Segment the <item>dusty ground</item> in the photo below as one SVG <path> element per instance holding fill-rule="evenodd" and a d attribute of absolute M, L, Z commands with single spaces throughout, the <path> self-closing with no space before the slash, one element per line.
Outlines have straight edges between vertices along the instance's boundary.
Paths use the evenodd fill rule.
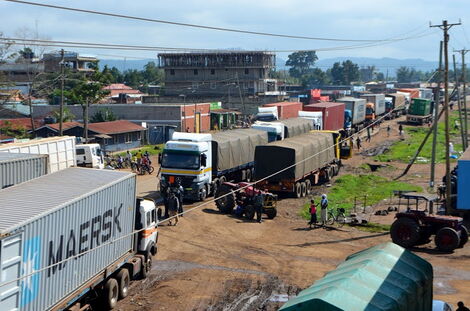
<path fill-rule="evenodd" d="M 306 221 L 298 216 L 299 208 L 304 204 L 304 199 L 284 199 L 279 204 L 279 215 L 273 220 L 266 220 L 261 224 L 245 221 L 218 213 L 213 203 L 209 203 L 185 215 L 176 227 L 161 225 L 160 230 L 159 251 L 155 259 L 152 277 L 144 281 L 133 283 L 130 296 L 119 303 L 118 310 L 274 310 L 283 304 L 275 301 L 285 299 L 310 285 L 345 259 L 350 254 L 382 242 L 390 241 L 388 233 L 367 233 L 347 226 L 340 229 L 307 229 Z M 441 254 L 435 251 L 432 243 L 413 251 L 432 263 L 434 267 L 434 297 L 455 304 L 460 300 L 470 303 L 470 267 L 467 263 L 470 256 L 470 246 L 450 254 Z M 429 165 L 415 165 L 402 180 L 420 185 L 427 189 L 429 174 Z M 371 143 L 363 143 L 365 149 L 381 144 L 387 140 L 399 140 L 396 122 L 389 121 L 393 126 L 392 134 L 388 138 L 384 127 L 373 136 Z M 156 175 L 138 176 L 138 191 L 144 195 L 156 195 Z M 352 159 L 346 161 L 343 173 L 364 172 L 359 166 L 364 163 L 373 163 L 372 159 L 356 154 Z M 394 167 L 379 170 L 378 174 L 390 177 L 399 175 L 406 164 L 390 163 Z M 393 222 L 393 216 L 372 216 L 371 221 L 389 223 Z M 439 164 L 437 176 L 443 176 L 443 166 Z"/>

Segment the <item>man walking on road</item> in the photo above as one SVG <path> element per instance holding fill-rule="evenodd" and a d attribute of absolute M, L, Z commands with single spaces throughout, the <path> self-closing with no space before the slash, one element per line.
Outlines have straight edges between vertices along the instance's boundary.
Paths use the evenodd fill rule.
<path fill-rule="evenodd" d="M 366 141 L 370 143 L 371 139 L 371 135 L 370 128 L 369 126 L 367 129 L 367 137 Z"/>
<path fill-rule="evenodd" d="M 399 133 L 400 137 L 403 136 L 403 128 L 402 124 L 400 124 L 398 130 L 399 128 Z"/>
<path fill-rule="evenodd" d="M 316 227 L 317 223 L 316 206 L 313 199 L 311 201 L 310 208 L 310 212 L 311 218 L 309 224 L 311 230 L 312 226 Z"/>
<path fill-rule="evenodd" d="M 390 136 L 391 128 L 389 124 L 387 127 L 387 137 L 389 137 Z"/>
<path fill-rule="evenodd" d="M 322 194 L 322 198 L 320 202 L 321 210 L 321 216 L 322 226 L 325 226 L 327 222 L 328 218 L 327 212 L 328 202 L 327 196 L 326 194 Z"/>
<path fill-rule="evenodd" d="M 358 136 L 356 140 L 357 149 L 360 150 L 361 148 L 361 140 L 359 136 Z"/>
<path fill-rule="evenodd" d="M 256 214 L 257 222 L 260 223 L 262 222 L 262 215 L 264 202 L 264 198 L 263 194 L 260 193 L 256 195 L 254 199 L 255 210 Z"/>

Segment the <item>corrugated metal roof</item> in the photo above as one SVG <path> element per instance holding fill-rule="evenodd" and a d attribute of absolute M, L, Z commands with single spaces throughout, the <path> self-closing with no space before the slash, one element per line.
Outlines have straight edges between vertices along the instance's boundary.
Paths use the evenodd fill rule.
<path fill-rule="evenodd" d="M 20 184 L 0 190 L 0 208 L 2 212 L 0 219 L 0 235 L 8 232 L 24 224 L 42 216 L 50 213 L 66 204 L 69 204 L 88 194 L 98 191 L 104 186 L 116 183 L 122 180 L 136 176 L 132 173 L 120 172 L 108 170 L 101 170 L 82 168 L 69 168 L 64 170 L 51 174 Z"/>
<path fill-rule="evenodd" d="M 78 122 L 72 121 L 70 122 L 63 122 L 63 130 L 67 130 L 71 128 L 76 127 L 78 126 L 83 127 L 83 124 Z M 55 123 L 53 124 L 45 124 L 45 125 L 41 127 L 36 129 L 37 130 L 44 128 L 50 128 L 56 131 L 59 131 L 60 127 L 60 125 L 59 123 Z"/>
<path fill-rule="evenodd" d="M 91 123 L 88 125 L 88 129 L 94 132 L 102 134 L 114 134 L 132 132 L 139 131 L 143 131 L 147 128 L 135 124 L 129 121 L 123 120 L 118 120 L 118 121 Z"/>
<path fill-rule="evenodd" d="M 8 162 L 12 160 L 21 159 L 39 158 L 43 157 L 47 157 L 47 155 L 30 154 L 24 153 L 16 153 L 4 152 L 0 152 L 0 162 Z M 1 205 L 1 201 L 0 203 Z"/>

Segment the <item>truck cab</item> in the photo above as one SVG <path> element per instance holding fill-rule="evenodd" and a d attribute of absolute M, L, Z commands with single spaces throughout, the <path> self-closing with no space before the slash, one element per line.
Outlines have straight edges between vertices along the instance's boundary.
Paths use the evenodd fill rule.
<path fill-rule="evenodd" d="M 101 148 L 99 144 L 82 144 L 80 145 L 76 145 L 75 149 L 77 161 L 77 165 L 79 166 L 100 169 L 104 169 L 104 162 L 102 153 Z"/>
<path fill-rule="evenodd" d="M 212 134 L 201 134 L 174 132 L 171 140 L 166 143 L 160 159 L 161 169 L 160 191 L 164 194 L 169 187 L 177 187 L 182 186 L 184 190 L 184 197 L 193 200 L 202 200 L 211 192 L 212 170 L 212 147 L 211 142 L 212 138 Z"/>
<path fill-rule="evenodd" d="M 375 120 L 376 117 L 375 112 L 375 104 L 370 102 L 369 101 L 366 105 L 366 120 L 371 121 Z"/>
<path fill-rule="evenodd" d="M 279 140 L 283 140 L 285 138 L 284 131 L 284 125 L 278 122 L 266 122 L 256 121 L 252 126 L 253 130 L 254 129 L 265 131 L 268 133 L 268 141 L 270 142 Z"/>
<path fill-rule="evenodd" d="M 158 234 L 157 230 L 158 222 L 158 214 L 155 202 L 149 199 L 138 198 L 136 206 L 137 210 L 136 217 L 136 229 L 138 230 L 145 229 L 139 232 L 139 239 L 137 249 L 139 253 L 147 254 L 156 255 L 157 250 L 156 246 L 158 239 Z"/>
<path fill-rule="evenodd" d="M 352 128 L 352 114 L 351 110 L 347 109 L 345 109 L 344 112 L 344 129 L 349 130 Z"/>
<path fill-rule="evenodd" d="M 275 121 L 279 120 L 278 111 L 277 107 L 258 107 L 258 112 L 255 117 L 255 120 L 262 121 L 267 121 L 267 122 L 271 121 Z"/>

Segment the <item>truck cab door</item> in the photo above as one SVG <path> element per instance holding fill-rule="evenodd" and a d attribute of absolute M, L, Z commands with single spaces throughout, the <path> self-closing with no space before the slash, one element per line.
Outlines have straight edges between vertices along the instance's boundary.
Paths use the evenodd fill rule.
<path fill-rule="evenodd" d="M 144 199 L 140 201 L 140 205 L 138 208 L 140 216 L 140 226 L 142 229 L 139 240 L 138 252 L 147 252 L 151 247 L 156 245 L 158 238 L 158 233 L 157 228 L 158 224 L 157 213 L 157 209 L 155 204 L 152 200 Z"/>

